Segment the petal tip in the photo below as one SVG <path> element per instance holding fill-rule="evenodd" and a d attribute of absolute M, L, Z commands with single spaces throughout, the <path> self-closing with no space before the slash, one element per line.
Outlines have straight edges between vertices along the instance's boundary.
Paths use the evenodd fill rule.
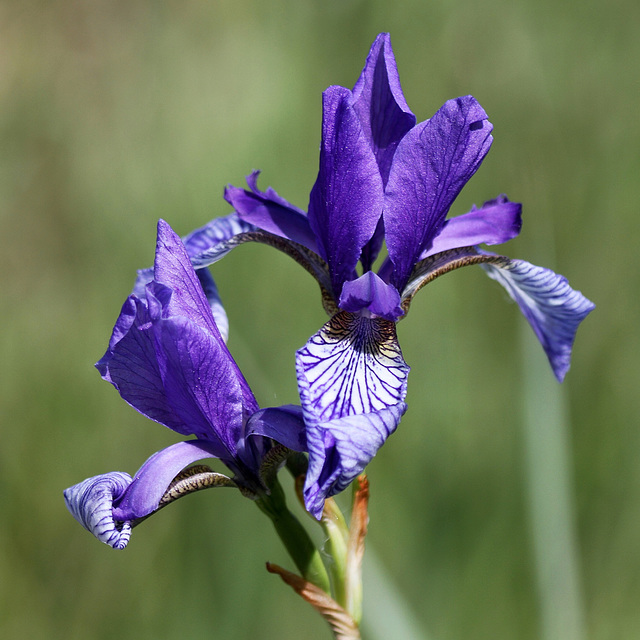
<path fill-rule="evenodd" d="M 122 496 L 133 481 L 128 474 L 120 472 L 113 472 L 92 477 L 65 490 L 64 496 L 67 507 L 75 519 L 99 540 L 115 549 L 124 549 L 128 544 L 131 534 L 131 522 L 117 522 L 113 516 L 113 502 Z"/>

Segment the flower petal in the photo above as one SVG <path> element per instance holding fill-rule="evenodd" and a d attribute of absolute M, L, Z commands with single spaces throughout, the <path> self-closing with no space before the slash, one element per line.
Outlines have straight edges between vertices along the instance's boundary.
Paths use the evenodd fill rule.
<path fill-rule="evenodd" d="M 485 112 L 471 95 L 447 102 L 431 119 L 416 126 L 402 139 L 395 153 L 385 193 L 384 216 L 385 231 L 389 255 L 396 268 L 391 282 L 401 291 L 419 257 L 429 246 L 440 230 L 451 205 L 462 188 L 475 172 L 488 151 L 492 141 L 490 133 L 492 129 Z"/>
<path fill-rule="evenodd" d="M 305 425 L 301 406 L 294 405 L 285 405 L 280 407 L 261 409 L 251 415 L 247 422 L 245 436 L 261 436 L 272 439 L 290 449 L 297 451 L 307 451 Z"/>
<path fill-rule="evenodd" d="M 358 312 L 366 309 L 371 314 L 394 322 L 405 313 L 400 306 L 400 297 L 396 289 L 382 280 L 374 272 L 368 271 L 355 280 L 344 283 L 338 306 L 345 311 Z"/>
<path fill-rule="evenodd" d="M 561 382 L 564 378 L 570 366 L 571 352 L 578 326 L 596 306 L 578 291 L 572 289 L 565 278 L 548 269 L 536 266 L 524 261 L 507 259 L 506 262 L 482 265 L 488 275 L 502 285 L 517 304 L 534 331 L 546 353 L 556 378 Z"/>
<path fill-rule="evenodd" d="M 220 297 L 216 284 L 209 270 L 205 268 L 196 270 L 196 274 L 208 301 L 216 324 L 225 343 L 227 343 L 229 327 L 228 318 Z M 139 298 L 144 298 L 146 294 L 146 285 L 154 280 L 154 269 L 152 268 L 138 270 L 137 275 L 132 294 Z"/>
<path fill-rule="evenodd" d="M 221 339 L 219 330 L 214 320 L 209 303 L 203 292 L 202 286 L 196 275 L 184 245 L 180 238 L 164 220 L 159 220 L 156 253 L 154 267 L 154 282 L 164 286 L 171 290 L 171 295 L 163 305 L 162 316 L 181 316 L 190 319 L 209 331 L 214 336 Z"/>
<path fill-rule="evenodd" d="M 97 365 L 103 377 L 116 387 L 124 399 L 140 412 L 180 433 L 222 442 L 227 449 L 229 458 L 234 458 L 246 416 L 259 408 L 245 379 L 230 355 L 215 323 L 208 303 L 181 241 L 165 222 L 160 221 L 154 273 L 156 280 L 146 285 L 146 302 L 132 296 L 126 301 L 116 325 L 107 352 Z"/>
<path fill-rule="evenodd" d="M 308 511 L 318 519 L 321 517 L 325 498 L 335 495 L 346 488 L 364 469 L 399 423 L 407 407 L 403 401 L 393 406 L 370 413 L 347 416 L 326 422 L 319 422 L 308 425 L 307 434 L 309 454 L 309 466 L 304 488 L 305 505 Z"/>
<path fill-rule="evenodd" d="M 178 432 L 182 432 L 183 426 L 182 422 L 174 413 L 164 393 L 164 387 L 158 365 L 154 339 L 150 331 L 151 321 L 146 304 L 131 295 L 125 302 L 116 324 L 106 354 L 95 364 L 103 379 L 113 384 L 124 400 L 144 415 Z"/>
<path fill-rule="evenodd" d="M 519 234 L 522 224 L 521 216 L 522 204 L 508 201 L 507 197 L 503 195 L 493 200 L 486 202 L 478 209 L 474 206 L 469 213 L 452 218 L 445 221 L 440 232 L 434 239 L 431 247 L 422 253 L 419 258 L 421 260 L 431 255 L 454 248 L 473 246 L 481 244 L 493 245 L 507 242 Z"/>
<path fill-rule="evenodd" d="M 376 158 L 384 186 L 386 185 L 394 153 L 400 140 L 416 124 L 416 119 L 406 103 L 401 87 L 389 33 L 380 33 L 371 48 L 363 70 L 353 89 L 353 105 Z"/>
<path fill-rule="evenodd" d="M 225 189 L 225 198 L 233 207 L 244 222 L 249 223 L 263 230 L 298 243 L 317 253 L 316 240 L 305 213 L 282 198 L 270 187 L 263 193 L 257 187 L 257 179 L 260 171 L 255 171 L 246 179 L 251 191 L 244 190 L 230 185 Z"/>
<path fill-rule="evenodd" d="M 218 245 L 225 243 L 242 234 L 255 230 L 254 226 L 240 219 L 236 212 L 225 216 L 214 219 L 204 226 L 195 230 L 183 238 L 183 243 L 188 254 L 191 258 Z"/>
<path fill-rule="evenodd" d="M 172 481 L 185 467 L 199 460 L 211 458 L 219 458 L 227 453 L 222 448 L 212 442 L 200 440 L 193 440 L 174 444 L 152 455 L 142 466 L 135 475 L 129 487 L 119 496 L 113 499 L 113 518 L 117 521 L 130 521 L 147 516 L 156 510 Z"/>
<path fill-rule="evenodd" d="M 192 264 L 198 271 L 216 262 L 228 254 L 235 247 L 248 242 L 256 242 L 274 247 L 291 257 L 308 271 L 319 283 L 324 299 L 328 301 L 332 298 L 330 291 L 332 287 L 327 264 L 319 255 L 302 245 L 277 235 L 254 228 L 254 230 L 241 233 L 226 241 L 219 242 L 213 241 L 211 246 L 203 247 L 202 251 L 191 256 Z"/>
<path fill-rule="evenodd" d="M 375 412 L 396 405 L 405 398 L 409 368 L 403 359 L 396 336 L 395 323 L 381 318 L 367 318 L 357 314 L 343 311 L 333 316 L 296 354 L 296 365 L 299 389 L 306 422 L 322 423 L 350 415 Z"/>
<path fill-rule="evenodd" d="M 178 317 L 160 320 L 152 325 L 156 346 L 156 355 L 163 386 L 163 395 L 179 422 L 171 428 L 181 433 L 222 443 L 228 452 L 225 461 L 235 458 L 238 452 L 237 448 L 243 437 L 243 427 L 246 417 L 258 409 L 257 403 L 242 374 L 222 341 L 214 339 L 207 331 L 187 318 Z"/>
<path fill-rule="evenodd" d="M 160 220 L 158 224 L 158 237 L 154 273 L 155 282 L 170 288 L 171 296 L 168 302 L 164 305 L 163 316 L 180 316 L 193 321 L 195 326 L 210 333 L 209 345 L 204 348 L 217 360 L 209 364 L 224 371 L 229 387 L 234 389 L 233 394 L 238 393 L 231 381 L 234 377 L 241 393 L 244 409 L 249 412 L 255 411 L 258 407 L 252 392 L 242 374 L 225 346 L 224 341 L 215 321 L 208 301 L 204 294 L 201 281 L 197 278 L 186 250 L 181 240 L 166 222 Z M 216 405 L 219 414 L 228 390 L 209 388 L 211 395 L 209 402 Z M 199 380 L 195 379 L 191 391 L 200 387 Z M 204 335 L 200 337 L 199 345 L 205 345 Z M 188 432 L 200 436 L 205 435 L 195 432 Z M 186 337 L 187 343 L 192 338 Z M 180 338 L 174 333 L 175 339 Z"/>
<path fill-rule="evenodd" d="M 329 266 L 334 294 L 337 298 L 344 282 L 353 278 L 362 249 L 373 235 L 381 215 L 383 197 L 382 182 L 375 157 L 357 116 L 351 104 L 352 96 L 350 90 L 335 86 L 327 89 L 323 95 L 323 126 L 319 174 L 310 196 L 308 219 L 317 239 L 319 253 Z"/>
<path fill-rule="evenodd" d="M 131 535 L 131 524 L 127 522 L 115 522 L 113 515 L 113 502 L 124 494 L 133 479 L 128 474 L 120 472 L 113 472 L 92 477 L 65 490 L 64 495 L 67 507 L 77 521 L 101 541 L 115 549 L 124 549 L 127 545 Z"/>
<path fill-rule="evenodd" d="M 461 247 L 431 255 L 417 263 L 412 271 L 407 283 L 401 293 L 401 305 L 406 313 L 413 297 L 422 287 L 438 277 L 456 269 L 466 266 L 488 263 L 502 263 L 510 261 L 506 257 L 480 251 L 475 247 Z"/>
<path fill-rule="evenodd" d="M 201 285 L 210 307 L 215 323 L 224 342 L 227 343 L 229 332 L 229 324 L 227 315 L 223 305 L 214 279 L 207 267 L 196 271 L 196 275 Z"/>

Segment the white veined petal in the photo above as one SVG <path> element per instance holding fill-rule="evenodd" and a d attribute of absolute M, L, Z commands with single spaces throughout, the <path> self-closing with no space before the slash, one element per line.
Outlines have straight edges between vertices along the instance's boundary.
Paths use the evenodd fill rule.
<path fill-rule="evenodd" d="M 297 353 L 297 372 L 301 399 L 307 422 L 325 422 L 351 415 L 376 412 L 397 404 L 405 398 L 409 367 L 404 360 L 396 336 L 395 323 L 381 318 L 370 318 L 344 311 L 335 315 Z"/>
<path fill-rule="evenodd" d="M 542 268 L 521 260 L 507 260 L 506 262 L 482 265 L 490 277 L 500 283 L 518 305 L 544 348 L 556 378 L 562 382 L 570 366 L 571 351 L 578 327 L 588 314 L 594 309 L 595 305 L 578 291 L 571 288 L 566 278 L 548 269 Z"/>
<path fill-rule="evenodd" d="M 394 432 L 407 408 L 403 401 L 393 406 L 372 413 L 351 415 L 324 423 L 310 425 L 307 430 L 307 439 L 309 455 L 309 467 L 306 477 L 304 490 L 305 504 L 310 513 L 319 519 L 322 513 L 325 498 L 335 495 L 346 488 L 366 467 L 389 436 Z"/>
<path fill-rule="evenodd" d="M 67 507 L 77 521 L 101 541 L 115 549 L 124 549 L 128 544 L 131 534 L 131 524 L 127 522 L 116 522 L 113 517 L 113 502 L 123 494 L 132 481 L 131 475 L 120 472 L 113 472 L 92 477 L 65 490 L 64 494 Z"/>

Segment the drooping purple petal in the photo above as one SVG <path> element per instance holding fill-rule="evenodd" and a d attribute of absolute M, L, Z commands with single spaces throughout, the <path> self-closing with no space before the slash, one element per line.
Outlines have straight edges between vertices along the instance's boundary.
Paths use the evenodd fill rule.
<path fill-rule="evenodd" d="M 433 239 L 439 232 L 451 205 L 462 188 L 475 172 L 488 151 L 492 141 L 491 133 L 492 127 L 483 109 L 471 95 L 447 102 L 431 119 L 416 126 L 402 139 L 395 153 L 385 193 L 384 216 L 385 231 L 389 256 L 396 268 L 391 282 L 401 291 L 420 255 L 429 248 Z"/>
<path fill-rule="evenodd" d="M 362 125 L 365 134 L 370 143 L 377 161 L 384 186 L 387 181 L 394 153 L 400 140 L 416 124 L 416 119 L 406 103 L 401 86 L 389 34 L 381 33 L 377 37 L 372 46 L 361 74 L 353 89 L 353 105 Z"/>
<path fill-rule="evenodd" d="M 233 238 L 242 234 L 255 230 L 254 226 L 240 219 L 236 212 L 226 216 L 213 219 L 212 221 L 200 228 L 195 230 L 183 238 L 183 242 L 186 250 L 189 256 L 193 257 L 218 245 L 228 242 Z"/>
<path fill-rule="evenodd" d="M 233 248 L 248 242 L 256 242 L 273 247 L 290 256 L 311 274 L 317 281 L 327 298 L 331 297 L 332 286 L 327 264 L 318 254 L 302 245 L 277 235 L 255 228 L 253 230 L 239 234 L 226 241 L 214 244 L 191 257 L 192 264 L 198 271 L 216 262 L 228 254 Z"/>
<path fill-rule="evenodd" d="M 306 422 L 323 423 L 350 415 L 371 413 L 399 404 L 405 397 L 409 366 L 405 363 L 396 336 L 395 323 L 381 318 L 369 318 L 343 311 L 331 318 L 296 354 L 296 366 L 299 390 Z"/>
<path fill-rule="evenodd" d="M 285 405 L 280 407 L 261 409 L 250 416 L 246 426 L 245 437 L 254 436 L 261 436 L 273 439 L 286 447 L 295 451 L 307 451 L 305 426 L 301 407 L 296 405 Z"/>
<path fill-rule="evenodd" d="M 522 226 L 521 213 L 522 207 L 520 203 L 511 202 L 504 196 L 500 196 L 496 199 L 486 202 L 478 209 L 474 206 L 470 212 L 445 221 L 440 232 L 434 239 L 430 247 L 419 256 L 419 260 L 446 250 L 483 244 L 492 245 L 504 243 L 518 235 Z"/>
<path fill-rule="evenodd" d="M 320 255 L 328 264 L 335 296 L 338 296 L 344 282 L 353 278 L 362 249 L 374 233 L 381 214 L 383 197 L 382 182 L 375 157 L 351 103 L 351 92 L 341 87 L 334 86 L 327 89 L 323 95 L 323 126 L 319 174 L 311 192 L 308 219 L 316 237 Z"/>
<path fill-rule="evenodd" d="M 508 260 L 503 263 L 482 265 L 488 275 L 502 285 L 517 304 L 534 331 L 546 353 L 556 378 L 561 382 L 564 378 L 570 366 L 571 352 L 578 326 L 596 306 L 578 291 L 572 289 L 565 278 L 548 269 L 536 266 L 521 260 Z"/>
<path fill-rule="evenodd" d="M 247 242 L 256 240 L 255 235 L 263 232 L 256 227 L 240 219 L 236 212 L 224 217 L 214 219 L 203 227 L 194 231 L 186 236 L 183 241 L 194 269 L 199 270 L 212 264 L 223 258 L 233 249 Z"/>
<path fill-rule="evenodd" d="M 112 472 L 89 478 L 65 490 L 64 496 L 67 507 L 77 521 L 101 541 L 115 549 L 124 549 L 127 545 L 131 535 L 131 524 L 127 522 L 115 522 L 113 515 L 113 502 L 122 496 L 133 480 L 130 475 L 120 472 Z"/>
<path fill-rule="evenodd" d="M 325 498 L 338 493 L 346 488 L 364 469 L 397 426 L 406 409 L 406 404 L 401 402 L 390 407 L 371 413 L 352 415 L 322 423 L 313 423 L 308 426 L 307 435 L 309 455 L 309 465 L 304 488 L 305 505 L 308 511 L 319 520 L 321 516 Z"/>
<path fill-rule="evenodd" d="M 250 191 L 245 190 L 229 185 L 225 190 L 225 198 L 238 214 L 242 220 L 266 231 L 301 244 L 311 250 L 317 252 L 316 240 L 305 213 L 282 198 L 270 187 L 263 193 L 257 187 L 257 179 L 260 171 L 255 171 L 246 178 Z"/>
<path fill-rule="evenodd" d="M 444 274 L 462 267 L 487 263 L 505 263 L 510 260 L 503 256 L 482 252 L 475 247 L 460 247 L 431 255 L 416 264 L 404 288 L 401 292 L 401 302 L 403 309 L 407 309 L 414 295 L 425 285 Z"/>
<path fill-rule="evenodd" d="M 309 469 L 305 486 L 305 505 L 315 517 L 320 518 L 325 498 L 342 490 L 360 473 L 397 425 L 406 408 L 404 403 L 409 367 L 404 361 L 396 336 L 395 322 L 381 318 L 366 317 L 362 314 L 342 311 L 335 316 L 297 352 L 296 363 L 299 390 L 307 431 L 307 445 L 309 453 Z"/>
<path fill-rule="evenodd" d="M 380 279 L 374 272 L 368 271 L 355 280 L 344 283 L 338 306 L 343 310 L 356 313 L 365 309 L 371 314 L 394 322 L 405 313 L 400 306 L 400 297 L 397 290 Z"/>
<path fill-rule="evenodd" d="M 113 501 L 113 518 L 117 521 L 128 521 L 147 516 L 158 508 L 161 499 L 174 478 L 187 466 L 201 459 L 218 458 L 225 455 L 225 450 L 210 441 L 194 440 L 174 444 L 152 455 L 142 466 L 135 475 L 129 487 Z"/>

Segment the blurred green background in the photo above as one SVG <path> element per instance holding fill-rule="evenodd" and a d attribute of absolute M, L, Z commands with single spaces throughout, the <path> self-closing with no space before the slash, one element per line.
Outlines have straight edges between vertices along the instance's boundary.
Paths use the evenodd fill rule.
<path fill-rule="evenodd" d="M 563 386 L 555 384 L 515 305 L 477 268 L 445 276 L 421 292 L 398 333 L 411 372 L 406 419 L 368 469 L 372 488 L 365 638 L 602 640 L 640 637 L 640 482 L 638 274 L 640 4 L 631 0 L 446 2 L 337 0 L 99 1 L 0 3 L 0 263 L 2 271 L 0 353 L 0 636 L 35 639 L 330 638 L 329 631 L 310 608 L 263 568 L 266 559 L 292 568 L 268 522 L 250 502 L 231 491 L 205 492 L 181 501 L 135 530 L 129 549 L 118 553 L 97 542 L 73 520 L 64 507 L 62 489 L 94 474 L 115 470 L 134 472 L 149 454 L 177 440 L 174 433 L 136 414 L 94 370 L 137 268 L 152 264 L 157 218 L 166 218 L 180 235 L 230 210 L 221 197 L 225 183 L 240 185 L 253 168 L 263 169 L 261 182 L 305 209 L 317 169 L 322 90 L 330 84 L 354 85 L 376 33 L 390 31 L 405 95 L 420 121 L 428 117 L 448 98 L 472 93 L 494 122 L 494 148 L 452 209 L 454 216 L 502 192 L 524 203 L 524 232 L 503 251 L 555 269 L 599 305 L 578 333 L 572 368 Z M 230 347 L 263 406 L 297 401 L 293 354 L 324 321 L 316 283 L 289 258 L 264 246 L 245 245 L 212 268 L 231 320 Z"/>

